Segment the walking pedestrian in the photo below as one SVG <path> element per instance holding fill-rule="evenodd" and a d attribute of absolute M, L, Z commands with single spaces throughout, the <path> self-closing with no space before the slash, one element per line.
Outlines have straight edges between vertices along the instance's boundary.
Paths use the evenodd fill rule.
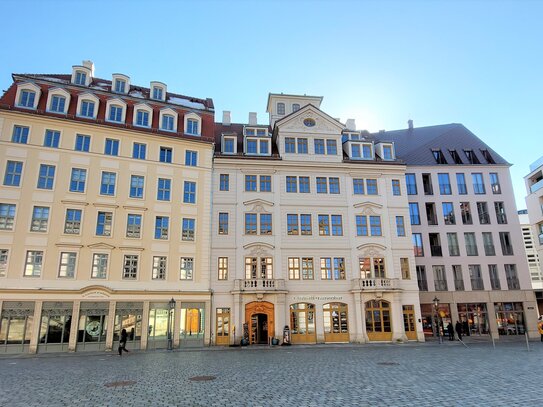
<path fill-rule="evenodd" d="M 462 325 L 459 320 L 458 322 L 457 320 L 455 327 L 456 332 L 459 340 L 461 341 L 462 339 Z"/>
<path fill-rule="evenodd" d="M 122 353 L 123 351 L 128 353 L 129 352 L 126 348 L 126 344 L 128 336 L 126 329 L 122 329 L 120 336 L 120 338 L 118 350 L 119 356 L 122 356 Z"/>
<path fill-rule="evenodd" d="M 449 321 L 448 326 L 447 324 L 447 329 L 450 341 L 454 341 L 454 329 L 452 323 L 452 322 Z"/>
<path fill-rule="evenodd" d="M 538 320 L 538 332 L 540 333 L 541 337 L 541 342 L 543 342 L 543 316 L 540 316 Z"/>

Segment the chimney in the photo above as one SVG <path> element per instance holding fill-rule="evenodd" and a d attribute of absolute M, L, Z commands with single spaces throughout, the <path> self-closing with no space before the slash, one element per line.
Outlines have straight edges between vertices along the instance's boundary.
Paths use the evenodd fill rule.
<path fill-rule="evenodd" d="M 230 111 L 225 111 L 224 109 L 223 114 L 222 124 L 226 126 L 230 126 L 231 124 L 231 120 Z"/>
<path fill-rule="evenodd" d="M 249 120 L 248 124 L 251 125 L 257 125 L 257 113 L 255 112 L 249 112 Z"/>
<path fill-rule="evenodd" d="M 82 60 L 82 65 L 87 68 L 90 69 L 91 73 L 91 77 L 94 77 L 94 63 L 90 60 L 84 60 L 83 62 Z"/>
<path fill-rule="evenodd" d="M 356 130 L 355 119 L 348 119 L 346 122 L 346 129 L 349 130 Z"/>
<path fill-rule="evenodd" d="M 409 130 L 413 130 L 413 120 L 409 119 L 408 122 L 408 128 Z"/>

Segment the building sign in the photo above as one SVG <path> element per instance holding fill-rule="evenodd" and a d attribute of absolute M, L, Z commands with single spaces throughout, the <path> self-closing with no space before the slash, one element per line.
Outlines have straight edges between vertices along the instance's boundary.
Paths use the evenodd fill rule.
<path fill-rule="evenodd" d="M 293 298 L 296 301 L 343 301 L 343 296 L 339 295 L 334 296 L 334 295 L 330 296 L 297 296 Z"/>

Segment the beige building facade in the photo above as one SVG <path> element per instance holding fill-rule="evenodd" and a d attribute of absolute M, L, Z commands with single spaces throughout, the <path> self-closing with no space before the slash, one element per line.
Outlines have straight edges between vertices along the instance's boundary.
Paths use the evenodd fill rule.
<path fill-rule="evenodd" d="M 250 113 L 247 125 L 230 123 L 229 112 L 225 112 L 222 123 L 217 125 L 213 181 L 213 207 L 211 240 L 214 343 L 221 345 L 237 343 L 244 339 L 251 344 L 263 344 L 282 338 L 285 326 L 289 328 L 292 343 L 325 343 L 424 340 L 422 329 L 404 182 L 405 164 L 395 157 L 393 144 L 380 142 L 355 129 L 351 120 L 348 127 L 320 110 L 321 97 L 270 94 L 268 104 L 271 126 L 257 124 L 256 115 Z"/>
<path fill-rule="evenodd" d="M 149 349 L 167 346 L 169 332 L 173 347 L 201 345 L 209 341 L 208 315 L 210 311 L 209 262 L 210 203 L 214 116 L 212 100 L 191 98 L 167 92 L 165 83 L 153 82 L 150 88 L 132 86 L 127 75 L 114 74 L 111 81 L 95 78 L 93 63 L 86 61 L 80 66 L 74 66 L 71 75 L 14 75 L 14 83 L 0 101 L 0 167 L 3 171 L 0 189 L 0 353 L 114 349 L 121 330 L 126 328 L 129 338 L 128 349 Z"/>

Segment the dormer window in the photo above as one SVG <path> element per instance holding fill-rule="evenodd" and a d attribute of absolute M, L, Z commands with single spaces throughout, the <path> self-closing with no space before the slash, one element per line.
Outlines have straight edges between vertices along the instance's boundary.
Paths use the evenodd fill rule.
<path fill-rule="evenodd" d="M 160 126 L 160 130 L 164 131 L 173 132 L 177 132 L 177 127 L 178 115 L 176 111 L 170 108 L 164 108 L 160 110 L 159 120 Z"/>
<path fill-rule="evenodd" d="M 236 140 L 237 140 L 235 136 L 223 136 L 222 145 L 222 152 L 225 154 L 235 154 L 237 145 L 236 144 Z"/>
<path fill-rule="evenodd" d="M 85 72 L 81 71 L 76 71 L 75 74 L 74 83 L 77 85 L 85 86 L 86 84 L 87 79 L 87 75 Z"/>
<path fill-rule="evenodd" d="M 196 136 L 200 136 L 201 134 L 201 117 L 199 116 L 195 113 L 189 113 L 185 115 L 184 120 L 184 124 L 185 134 Z"/>
<path fill-rule="evenodd" d="M 163 115 L 161 129 L 167 131 L 173 131 L 174 129 L 174 117 L 171 115 Z"/>
<path fill-rule="evenodd" d="M 462 160 L 461 160 L 460 156 L 456 150 L 449 150 L 449 152 L 455 163 L 456 164 L 463 164 Z"/>
<path fill-rule="evenodd" d="M 96 104 L 92 101 L 88 100 L 84 100 L 81 102 L 81 106 L 79 114 L 81 117 L 92 118 L 94 117 L 95 105 Z"/>
<path fill-rule="evenodd" d="M 352 144 L 351 147 L 351 158 L 361 158 L 361 148 L 360 144 Z"/>
<path fill-rule="evenodd" d="M 277 114 L 280 115 L 284 115 L 285 113 L 285 104 L 281 102 L 277 103 Z"/>
<path fill-rule="evenodd" d="M 350 139 L 354 141 L 358 141 L 359 139 L 359 135 L 357 134 L 351 134 L 350 137 Z"/>
<path fill-rule="evenodd" d="M 293 104 L 292 107 L 292 112 L 296 112 L 296 111 L 300 110 L 300 105 L 298 104 Z"/>
<path fill-rule="evenodd" d="M 26 90 L 22 90 L 20 93 L 19 102 L 18 106 L 20 107 L 33 108 L 34 106 L 36 93 L 34 91 Z"/>
<path fill-rule="evenodd" d="M 247 151 L 246 149 L 247 154 L 257 154 L 258 144 L 258 140 L 254 139 L 248 139 L 247 138 L 246 143 Z"/>
<path fill-rule="evenodd" d="M 255 130 L 253 129 L 245 129 L 245 135 L 248 136 L 254 136 L 255 134 Z"/>
<path fill-rule="evenodd" d="M 126 89 L 126 81 L 119 79 L 118 78 L 115 82 L 115 92 L 121 93 L 125 93 Z"/>
<path fill-rule="evenodd" d="M 66 98 L 62 96 L 58 95 L 54 95 L 51 99 L 50 109 L 48 109 L 52 112 L 59 113 L 64 113 L 65 107 Z"/>
<path fill-rule="evenodd" d="M 122 117 L 123 109 L 121 106 L 115 105 L 111 105 L 109 108 L 109 114 L 108 119 L 109 121 L 118 122 L 122 122 Z"/>
<path fill-rule="evenodd" d="M 487 149 L 482 149 L 480 150 L 482 154 L 486 161 L 490 164 L 495 164 L 495 161 L 490 153 Z"/>
<path fill-rule="evenodd" d="M 158 87 L 154 87 L 153 89 L 153 93 L 152 98 L 156 100 L 162 100 L 163 98 L 163 91 L 162 89 Z"/>
<path fill-rule="evenodd" d="M 434 158 L 438 164 L 448 164 L 447 160 L 446 160 L 444 155 L 442 151 L 437 149 L 433 150 L 432 151 Z"/>
<path fill-rule="evenodd" d="M 394 158 L 393 159 L 392 145 L 383 145 L 382 152 L 383 150 L 383 160 L 393 160 Z"/>
<path fill-rule="evenodd" d="M 260 154 L 267 155 L 269 154 L 269 141 L 267 140 L 260 140 L 259 144 L 260 148 Z"/>
<path fill-rule="evenodd" d="M 257 136 L 267 136 L 267 130 L 263 129 L 257 129 Z"/>
<path fill-rule="evenodd" d="M 480 164 L 480 163 L 477 157 L 473 151 L 474 150 L 464 150 L 464 151 L 469 163 L 472 164 Z"/>
<path fill-rule="evenodd" d="M 140 126 L 149 127 L 149 112 L 144 110 L 139 109 L 141 110 L 137 110 L 136 115 L 136 125 Z"/>

